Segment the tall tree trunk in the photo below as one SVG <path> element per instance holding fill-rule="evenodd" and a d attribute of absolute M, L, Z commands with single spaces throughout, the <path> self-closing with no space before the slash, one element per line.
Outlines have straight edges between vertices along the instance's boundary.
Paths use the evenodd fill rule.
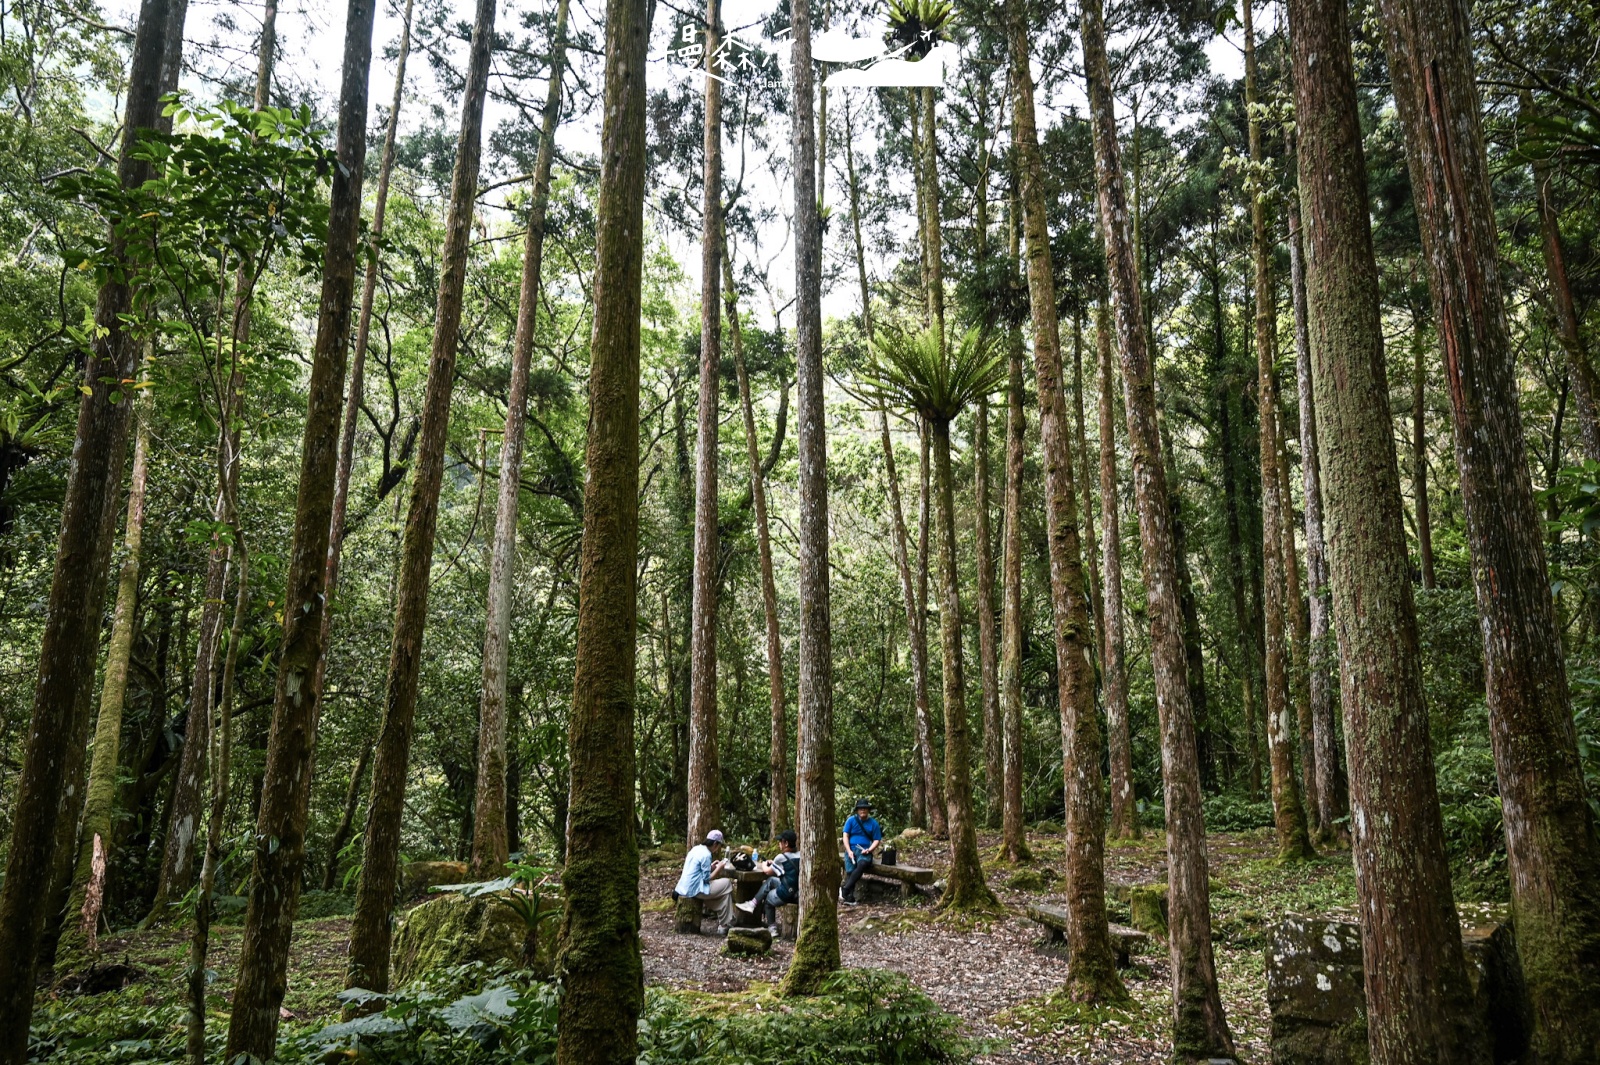
<path fill-rule="evenodd" d="M 1331 596 L 1323 524 L 1323 495 L 1320 468 L 1321 451 L 1316 429 L 1316 406 L 1310 346 L 1302 227 L 1299 198 L 1291 192 L 1288 200 L 1289 246 L 1294 307 L 1296 359 L 1309 595 L 1307 689 L 1312 728 L 1314 776 L 1307 794 L 1318 810 L 1323 842 L 1348 842 L 1348 831 L 1337 824 L 1348 812 L 1346 784 L 1336 738 L 1331 672 L 1334 665 L 1331 626 Z"/>
<path fill-rule="evenodd" d="M 1188 691 L 1180 605 L 1177 599 L 1177 567 L 1150 360 L 1128 220 L 1100 0 L 1084 0 L 1081 25 L 1095 152 L 1100 213 L 1122 362 L 1125 410 L 1141 536 L 1142 559 L 1151 621 L 1151 654 L 1161 732 L 1169 878 L 1169 950 L 1173 985 L 1174 1057 L 1182 1061 L 1233 1056 L 1233 1044 L 1218 992 L 1210 930 L 1209 881 L 1193 714 Z"/>
<path fill-rule="evenodd" d="M 1021 668 L 1024 636 L 1022 573 L 1022 484 L 1025 468 L 1025 401 L 1023 379 L 1023 340 L 1020 325 L 1008 328 L 1008 370 L 1006 448 L 1002 561 L 1002 643 L 999 677 L 1004 736 L 1002 856 L 1013 863 L 1031 861 L 1032 854 L 1026 838 L 1023 801 L 1022 716 Z M 1011 241 L 1013 271 L 1019 259 L 1017 226 L 1013 218 Z"/>
<path fill-rule="evenodd" d="M 976 623 L 978 628 L 985 784 L 985 823 L 990 829 L 1001 827 L 1003 756 L 999 700 L 998 667 L 994 609 L 995 571 L 990 520 L 989 405 L 986 397 L 978 401 L 976 413 L 974 487 L 977 593 Z"/>
<path fill-rule="evenodd" d="M 1277 451 L 1275 466 L 1279 497 L 1282 501 L 1280 536 L 1285 578 L 1285 604 L 1287 615 L 1290 656 L 1289 688 L 1299 732 L 1300 781 L 1299 788 L 1304 818 L 1313 837 L 1322 833 L 1319 809 L 1315 803 L 1315 753 L 1312 716 L 1308 684 L 1309 617 L 1301 583 L 1288 449 L 1288 420 L 1274 368 L 1273 377 Z"/>
<path fill-rule="evenodd" d="M 1471 53 L 1472 41 L 1467 6 L 1455 0 L 1383 0 L 1391 66 L 1450 391 L 1459 480 L 1485 648 L 1488 710 L 1504 819 L 1518 945 L 1535 1015 L 1534 1049 L 1543 1063 L 1591 1061 L 1600 1055 L 1600 843 L 1579 760 L 1565 671 L 1517 402 L 1516 370 L 1501 290 L 1494 211 Z"/>
<path fill-rule="evenodd" d="M 938 549 L 942 674 L 945 736 L 945 788 L 951 859 L 940 907 L 950 910 L 998 909 L 999 903 L 988 887 L 978 851 L 971 779 L 971 755 L 966 707 L 961 603 L 959 593 L 949 421 L 931 418 L 927 420 L 932 444 Z"/>
<path fill-rule="evenodd" d="M 1014 149 L 1016 153 L 1034 340 L 1034 363 L 1039 405 L 1056 656 L 1058 669 L 1066 821 L 1068 993 L 1079 1001 L 1115 1001 L 1126 997 L 1111 954 L 1104 894 L 1104 801 L 1101 771 L 1101 739 L 1095 705 L 1091 641 L 1074 484 L 1074 465 L 1062 378 L 1059 327 L 1047 217 L 1043 164 L 1039 148 L 1027 40 L 1027 13 L 1022 0 L 1008 0 L 1005 11 L 1012 92 Z"/>
<path fill-rule="evenodd" d="M 718 443 L 721 349 L 722 206 L 721 135 L 721 77 L 710 74 L 720 38 L 720 0 L 708 0 L 704 40 L 707 71 L 704 107 L 704 193 L 701 276 L 701 325 L 695 485 L 695 515 L 690 673 L 691 677 L 688 788 L 688 840 L 699 841 L 721 821 L 721 784 L 718 751 L 716 625 L 719 560 L 718 525 Z"/>
<path fill-rule="evenodd" d="M 466 269 L 476 198 L 484 107 L 495 21 L 495 0 L 478 0 L 463 94 L 463 110 L 446 225 L 422 423 L 413 469 L 412 490 L 399 560 L 398 590 L 384 712 L 375 750 L 372 787 L 368 806 L 362 868 L 350 930 L 346 985 L 381 992 L 388 991 L 391 921 L 397 875 L 404 796 L 418 691 L 431 568 L 458 347 Z"/>
<path fill-rule="evenodd" d="M 337 471 L 340 418 L 359 232 L 366 140 L 367 97 L 374 12 L 374 0 L 350 0 L 347 16 L 338 127 L 321 295 L 308 392 L 308 407 L 290 561 L 284 587 L 284 625 L 257 823 L 243 941 L 224 1060 L 247 1054 L 267 1061 L 274 1053 L 292 929 L 302 878 L 311 766 L 321 698 L 314 681 L 326 650 L 322 617 L 326 607 L 326 567 L 334 483 Z"/>
<path fill-rule="evenodd" d="M 1289 0 L 1289 13 L 1298 137 L 1298 171 L 1306 224 L 1308 298 L 1318 431 L 1327 508 L 1329 560 L 1350 771 L 1353 844 L 1360 904 L 1370 1051 L 1375 1064 L 1484 1062 L 1481 1031 L 1472 1006 L 1445 851 L 1434 773 L 1384 366 L 1378 276 L 1372 248 L 1364 159 L 1345 6 L 1342 0 Z"/>
<path fill-rule="evenodd" d="M 1411 334 L 1413 363 L 1411 416 L 1412 424 L 1411 474 L 1415 508 L 1415 526 L 1417 538 L 1421 585 L 1425 591 L 1437 587 L 1428 496 L 1428 445 L 1426 425 L 1426 390 L 1427 380 L 1426 351 L 1422 317 L 1414 314 Z"/>
<path fill-rule="evenodd" d="M 1550 301 L 1556 322 L 1558 336 L 1567 358 L 1573 390 L 1576 394 L 1580 433 L 1585 457 L 1591 461 L 1600 461 L 1600 380 L 1587 351 L 1573 297 L 1564 257 L 1559 220 L 1551 190 L 1553 176 L 1548 159 L 1533 159 L 1531 166 Z M 1532 117 L 1532 97 L 1525 89 L 1520 95 L 1519 117 L 1523 122 Z"/>
<path fill-rule="evenodd" d="M 920 688 L 916 694 L 916 740 L 924 782 L 924 791 L 932 834 L 937 839 L 946 839 L 949 834 L 945 787 L 933 734 L 928 668 L 927 632 L 931 537 L 931 481 L 930 434 L 925 420 L 918 418 L 920 451 L 919 466 L 919 504 L 915 610 L 917 629 L 914 639 L 920 644 Z"/>
<path fill-rule="evenodd" d="M 1289 699 L 1289 650 L 1286 644 L 1289 607 L 1287 570 L 1292 561 L 1287 555 L 1284 529 L 1290 502 L 1283 496 L 1278 470 L 1278 415 L 1275 367 L 1276 343 L 1276 300 L 1266 214 L 1266 189 L 1260 186 L 1260 171 L 1265 165 L 1257 103 L 1257 65 L 1253 24 L 1253 0 L 1246 0 L 1240 9 L 1244 40 L 1246 105 L 1249 111 L 1248 136 L 1250 157 L 1258 176 L 1246 185 L 1251 197 L 1252 249 L 1254 265 L 1259 451 L 1262 491 L 1262 505 L 1265 665 L 1265 703 L 1272 800 L 1279 860 L 1300 860 L 1312 855 L 1294 764 Z"/>
<path fill-rule="evenodd" d="M 767 507 L 766 478 L 762 465 L 746 364 L 732 263 L 724 241 L 723 249 L 724 297 L 731 338 L 750 468 L 751 495 L 756 527 L 765 624 L 770 716 L 769 773 L 769 831 L 772 838 L 790 827 L 788 730 L 781 632 Z"/>
<path fill-rule="evenodd" d="M 582 542 L 573 705 L 569 723 L 570 791 L 562 888 L 566 906 L 560 936 L 561 1001 L 559 1006 L 557 1060 L 562 1065 L 607 1065 L 634 1060 L 638 1021 L 644 998 L 638 910 L 639 863 L 634 804 L 634 709 L 636 693 L 640 332 L 646 165 L 646 52 L 650 24 L 646 0 L 607 0 L 604 24 L 606 60 L 600 178 L 596 216 L 596 257 Z"/>
<path fill-rule="evenodd" d="M 1074 416 L 1074 484 L 1081 486 L 1082 543 L 1088 545 L 1084 553 L 1094 642 L 1099 643 L 1104 624 L 1102 579 L 1096 546 L 1099 542 L 1096 530 L 1093 511 L 1089 454 L 1086 433 L 1083 362 L 1083 316 L 1081 307 L 1074 310 L 1073 378 Z"/>
<path fill-rule="evenodd" d="M 103 901 L 106 869 L 96 873 L 94 860 L 97 844 L 103 857 L 112 853 L 112 832 L 123 714 L 137 609 L 148 465 L 150 401 L 141 398 L 136 413 L 137 425 L 124 536 L 124 557 L 120 571 L 91 762 L 83 810 L 79 852 L 64 917 L 65 925 L 57 955 L 65 972 L 93 959 L 84 955 L 89 944 L 94 942 Z M 98 878 L 100 882 L 96 901 L 89 903 L 91 882 Z"/>
<path fill-rule="evenodd" d="M 1141 836 L 1133 782 L 1123 611 L 1120 510 L 1115 424 L 1116 388 L 1109 309 L 1102 298 L 1097 322 L 1099 450 L 1099 483 L 1102 519 L 1101 542 L 1103 584 L 1102 679 L 1108 738 L 1108 759 L 1111 809 L 1110 834 L 1113 839 L 1132 839 Z"/>
<path fill-rule="evenodd" d="M 560 115 L 569 0 L 559 0 L 550 45 L 550 73 L 532 182 L 505 426 L 501 447 L 496 516 L 491 552 L 482 677 L 472 859 L 473 876 L 487 879 L 497 875 L 508 860 L 512 845 L 507 835 L 506 730 L 506 699 L 511 621 L 511 607 L 528 384 L 538 304 L 554 142 Z"/>
<path fill-rule="evenodd" d="M 237 565 L 236 598 L 226 648 L 221 685 L 222 690 L 212 758 L 215 766 L 205 845 L 203 849 L 188 966 L 186 973 L 188 1000 L 186 1051 L 190 1065 L 205 1065 L 206 993 L 210 927 L 214 909 L 213 896 L 217 867 L 222 858 L 222 838 L 230 791 L 234 694 L 238 650 L 249 605 L 248 558 L 239 528 L 236 495 L 229 503 L 229 521 L 234 527 L 234 553 Z"/>
<path fill-rule="evenodd" d="M 911 820 L 915 827 L 928 827 L 930 808 L 928 786 L 931 776 L 931 754 L 924 739 L 924 726 L 929 717 L 926 638 L 923 614 L 910 565 L 908 536 L 887 412 L 880 409 L 880 437 L 884 458 L 892 521 L 892 546 L 903 597 L 908 636 L 908 649 L 913 679 L 914 775 Z M 870 344 L 873 333 L 871 302 L 861 224 L 860 183 L 855 165 L 851 136 L 851 112 L 847 104 L 845 115 L 846 128 L 845 154 L 852 218 L 852 231 L 862 306 L 862 326 L 864 339 Z M 938 820 L 942 825 L 942 803 L 932 804 Z"/>
<path fill-rule="evenodd" d="M 96 337 L 84 374 L 72 460 L 68 473 L 33 702 L 21 770 L 13 786 L 15 798 L 4 882 L 0 889 L 0 1064 L 25 1061 L 34 987 L 34 952 L 45 920 L 65 783 L 73 779 L 72 760 L 82 761 L 109 564 L 116 523 L 131 404 L 111 398 L 136 371 L 141 346 L 123 333 L 123 316 L 132 311 L 133 292 L 127 283 L 113 279 L 100 288 L 95 306 Z M 118 171 L 122 188 L 133 188 L 150 176 L 149 164 L 133 154 L 141 134 L 159 121 L 160 63 L 170 30 L 167 0 L 143 0 L 134 46 Z M 123 258 L 123 239 L 113 230 L 110 249 L 114 258 Z"/>
<path fill-rule="evenodd" d="M 1187 542 L 1188 528 L 1184 517 L 1185 506 L 1171 433 L 1165 414 L 1164 403 L 1159 393 L 1156 398 L 1158 431 L 1160 436 L 1168 483 L 1174 485 L 1169 497 L 1172 526 L 1173 549 L 1176 562 L 1177 588 L 1186 666 L 1186 680 L 1195 728 L 1197 757 L 1202 785 L 1212 776 L 1207 691 L 1205 681 L 1202 634 L 1192 573 L 1188 560 Z M 1152 331 L 1146 329 L 1147 339 Z"/>
<path fill-rule="evenodd" d="M 787 994 L 812 994 L 840 963 L 836 900 L 842 873 L 836 840 L 829 576 L 829 536 L 821 325 L 821 222 L 817 205 L 810 0 L 793 0 L 791 65 L 793 92 L 791 172 L 794 186 L 797 400 L 800 515 L 799 538 L 800 643 L 799 648 L 797 818 L 802 859 L 799 897 L 800 925 L 793 959 L 782 987 Z"/>

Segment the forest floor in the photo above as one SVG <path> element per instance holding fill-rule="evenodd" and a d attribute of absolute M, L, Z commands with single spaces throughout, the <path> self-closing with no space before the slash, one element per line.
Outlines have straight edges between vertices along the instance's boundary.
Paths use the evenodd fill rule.
<path fill-rule="evenodd" d="M 1155 941 L 1122 973 L 1132 1000 L 1125 1009 L 1084 1012 L 1051 997 L 1065 981 L 1066 964 L 1058 948 L 1040 946 L 1040 931 L 1023 913 L 1029 901 L 1060 901 L 1064 835 L 1037 831 L 1029 834 L 1035 860 L 1020 868 L 995 860 L 999 841 L 994 833 L 979 834 L 990 885 L 1010 912 L 1002 918 L 960 922 L 943 917 L 926 901 L 887 901 L 840 908 L 842 951 L 846 966 L 897 970 L 963 1022 L 964 1031 L 978 1043 L 982 1065 L 1165 1062 L 1169 1045 L 1169 970 L 1163 943 Z M 1272 833 L 1265 831 L 1214 834 L 1209 838 L 1214 940 L 1224 1005 L 1243 1061 L 1269 1061 L 1263 951 L 1269 927 L 1289 913 L 1351 919 L 1356 897 L 1349 853 L 1337 851 L 1310 862 L 1282 866 L 1274 859 Z M 794 945 L 780 941 L 768 957 L 753 959 L 723 957 L 718 937 L 674 935 L 668 897 L 679 870 L 681 847 L 647 851 L 640 884 L 646 983 L 699 992 L 738 993 L 780 981 Z M 342 981 L 348 918 L 303 919 L 295 928 L 285 1009 L 302 1026 L 333 1020 Z M 106 958 L 140 968 L 146 1007 L 178 994 L 187 930 L 170 926 L 103 940 Z M 1108 846 L 1105 861 L 1112 921 L 1128 923 L 1125 887 L 1166 881 L 1165 852 L 1158 834 Z M 213 994 L 230 994 L 242 931 L 236 924 L 214 926 L 211 965 L 216 975 Z M 901 863 L 930 866 L 943 876 L 947 845 L 924 837 L 900 846 Z"/>
<path fill-rule="evenodd" d="M 979 833 L 990 885 L 1011 914 L 982 922 L 956 922 L 940 917 L 931 905 L 890 902 L 840 908 L 843 963 L 899 971 L 961 1021 L 983 1049 L 977 1060 L 985 1065 L 1166 1062 L 1170 1052 L 1170 972 L 1163 943 L 1156 941 L 1122 973 L 1132 1000 L 1128 1008 L 1084 1013 L 1051 997 L 1065 982 L 1067 965 L 1058 949 L 1039 946 L 1041 930 L 1024 916 L 1028 902 L 1058 901 L 1065 835 L 1031 833 L 1034 861 L 1025 867 L 997 862 L 998 834 Z M 1215 949 L 1223 1000 L 1242 1061 L 1270 1061 L 1263 953 L 1268 929 L 1288 913 L 1352 920 L 1355 902 L 1354 876 L 1348 852 L 1333 852 L 1312 862 L 1284 866 L 1275 860 L 1272 831 L 1212 834 L 1209 843 Z M 646 982 L 713 992 L 738 992 L 757 982 L 777 982 L 787 967 L 794 945 L 780 941 L 764 959 L 723 958 L 717 938 L 674 935 L 671 914 L 662 904 L 679 872 L 664 861 L 646 865 L 641 886 Z M 1110 844 L 1105 857 L 1112 921 L 1128 922 L 1124 887 L 1166 881 L 1164 839 L 1148 834 L 1141 840 Z M 947 862 L 946 844 L 925 837 L 899 849 L 902 864 L 932 866 L 941 877 Z M 1046 885 L 1043 890 L 1020 890 L 1007 884 L 1039 886 L 1023 869 L 1040 870 Z"/>

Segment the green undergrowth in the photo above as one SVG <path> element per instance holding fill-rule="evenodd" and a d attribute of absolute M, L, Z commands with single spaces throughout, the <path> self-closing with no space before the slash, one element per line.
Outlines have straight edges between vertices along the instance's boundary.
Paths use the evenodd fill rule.
<path fill-rule="evenodd" d="M 1071 1029 L 1087 1027 L 1126 1028 L 1130 1035 L 1146 1036 L 1146 1028 L 1153 1030 L 1161 1024 L 1161 1019 L 1147 1017 L 1148 1010 L 1136 1000 L 1131 999 L 1120 1005 L 1090 1004 L 1077 1001 L 1065 992 L 1060 990 L 1029 999 L 997 1015 L 995 1021 L 1004 1027 L 1019 1028 L 1027 1035 L 1036 1037 L 1051 1034 L 1062 1034 Z M 1130 971 L 1124 975 L 1137 975 Z"/>
<path fill-rule="evenodd" d="M 639 1028 L 641 1065 L 789 1065 L 893 1063 L 897 1065 L 959 1065 L 970 1060 L 972 1048 L 958 1032 L 959 1022 L 900 975 L 876 970 L 848 970 L 829 977 L 817 997 L 783 1000 L 769 984 L 733 995 L 649 988 Z M 283 1025 L 277 1061 L 282 1065 L 350 1060 L 375 1065 L 428 1065 L 445 1062 L 467 1065 L 525 1065 L 553 1061 L 557 1030 L 558 990 L 522 972 L 476 964 L 445 970 L 379 1000 L 382 1010 L 348 1023 Z M 77 1065 L 161 1065 L 184 1061 L 184 1012 L 174 996 L 151 1005 L 148 986 L 134 985 L 116 992 L 41 1002 L 30 1037 L 30 1060 Z M 219 1060 L 227 1019 L 213 1016 L 208 1030 L 211 1059 Z"/>

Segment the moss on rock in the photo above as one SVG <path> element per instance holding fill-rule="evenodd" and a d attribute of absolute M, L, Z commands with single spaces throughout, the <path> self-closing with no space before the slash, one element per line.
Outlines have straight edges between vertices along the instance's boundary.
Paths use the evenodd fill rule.
<path fill-rule="evenodd" d="M 396 935 L 393 950 L 394 983 L 401 986 L 419 976 L 443 968 L 473 962 L 523 964 L 528 931 L 524 919 L 495 895 L 472 897 L 452 893 L 439 896 L 408 911 Z"/>

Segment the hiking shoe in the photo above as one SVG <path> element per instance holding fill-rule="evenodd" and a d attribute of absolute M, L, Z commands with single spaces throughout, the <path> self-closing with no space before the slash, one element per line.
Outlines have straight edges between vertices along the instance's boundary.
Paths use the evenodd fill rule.
<path fill-rule="evenodd" d="M 841 892 L 839 897 L 839 901 L 846 905 L 853 906 L 859 905 L 858 904 L 857 900 L 853 898 L 847 897 Z"/>
<path fill-rule="evenodd" d="M 756 906 L 756 900 L 752 899 L 745 902 L 736 903 L 736 908 L 741 911 L 748 914 L 754 914 Z"/>

